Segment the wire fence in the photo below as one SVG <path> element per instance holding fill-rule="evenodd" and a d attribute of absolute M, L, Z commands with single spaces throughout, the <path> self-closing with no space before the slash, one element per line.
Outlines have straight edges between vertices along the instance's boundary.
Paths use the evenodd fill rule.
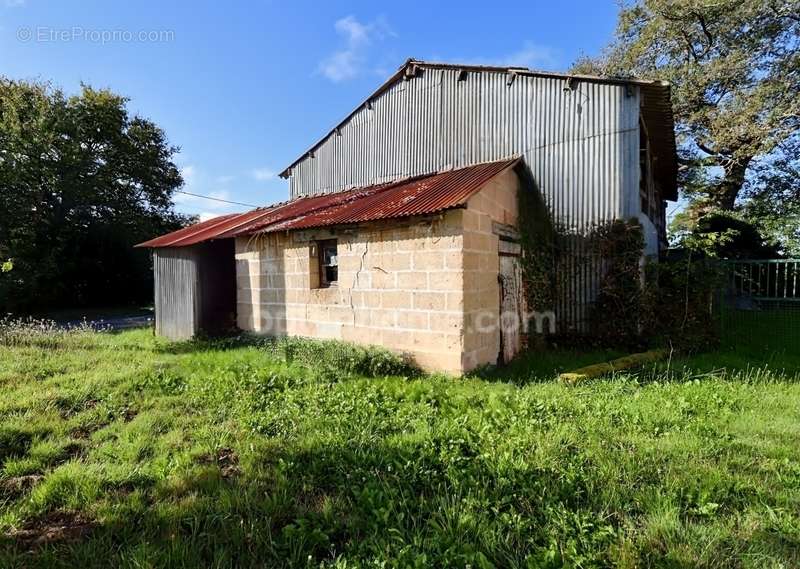
<path fill-rule="evenodd" d="M 773 350 L 800 350 L 800 259 L 772 259 L 768 260 L 731 260 L 722 263 L 725 284 L 720 292 L 718 319 L 722 341 L 730 345 L 756 345 Z"/>

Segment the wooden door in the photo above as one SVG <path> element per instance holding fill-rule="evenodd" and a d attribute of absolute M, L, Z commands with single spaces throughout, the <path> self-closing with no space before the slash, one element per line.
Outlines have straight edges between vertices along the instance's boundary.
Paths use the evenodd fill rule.
<path fill-rule="evenodd" d="M 500 346 L 499 363 L 508 363 L 520 350 L 522 346 L 522 318 L 524 313 L 523 306 L 522 272 L 519 255 L 501 254 L 499 275 L 500 291 Z"/>

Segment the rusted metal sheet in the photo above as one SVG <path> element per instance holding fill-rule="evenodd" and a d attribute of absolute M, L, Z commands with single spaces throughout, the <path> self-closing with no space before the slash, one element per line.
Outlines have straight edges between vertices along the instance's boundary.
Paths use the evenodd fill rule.
<path fill-rule="evenodd" d="M 147 241 L 136 245 L 136 247 L 158 247 L 181 246 L 183 241 L 191 240 L 196 235 L 204 231 L 217 226 L 240 214 L 227 214 L 204 221 Z M 183 243 L 184 245 L 189 243 Z"/>
<path fill-rule="evenodd" d="M 230 231 L 247 224 L 258 218 L 265 216 L 269 213 L 270 208 L 259 208 L 243 214 L 228 214 L 205 221 L 136 245 L 138 247 L 156 248 L 161 247 L 184 247 L 213 239 L 226 232 Z"/>
<path fill-rule="evenodd" d="M 216 223 L 204 222 L 146 242 L 138 245 L 144 247 L 185 247 L 206 241 L 224 239 L 251 234 L 349 224 L 430 214 L 461 206 L 491 179 L 517 163 L 518 159 L 509 159 L 396 182 L 331 194 L 301 198 L 266 208 L 260 208 L 244 214 L 226 216 Z"/>
<path fill-rule="evenodd" d="M 371 191 L 357 192 L 356 198 L 322 208 L 300 216 L 271 224 L 255 231 L 268 232 L 292 229 L 305 229 L 317 227 L 349 224 L 435 213 L 463 205 L 467 200 L 490 180 L 516 163 L 516 159 L 508 160 L 478 165 L 466 168 L 382 186 Z"/>

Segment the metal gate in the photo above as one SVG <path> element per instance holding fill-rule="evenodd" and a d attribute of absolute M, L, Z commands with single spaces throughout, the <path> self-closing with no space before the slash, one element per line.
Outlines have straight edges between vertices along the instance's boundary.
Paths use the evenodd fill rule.
<path fill-rule="evenodd" d="M 732 260 L 723 262 L 725 284 L 720 294 L 719 313 L 720 334 L 723 341 L 734 345 L 743 343 L 760 345 L 775 350 L 800 350 L 800 259 L 773 259 L 769 260 Z"/>

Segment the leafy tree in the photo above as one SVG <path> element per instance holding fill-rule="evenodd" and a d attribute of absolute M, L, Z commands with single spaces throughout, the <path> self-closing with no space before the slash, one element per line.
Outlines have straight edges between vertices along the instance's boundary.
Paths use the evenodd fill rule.
<path fill-rule="evenodd" d="M 152 293 L 149 252 L 131 249 L 133 245 L 153 235 L 180 227 L 186 221 L 172 212 L 172 194 L 183 182 L 172 158 L 178 149 L 168 144 L 164 132 L 150 121 L 127 113 L 127 99 L 111 92 L 83 86 L 80 95 L 66 97 L 62 91 L 42 83 L 19 82 L 0 78 L 0 259 L 13 258 L 15 268 L 0 281 L 0 310 L 26 310 L 60 306 L 114 304 L 147 300 Z"/>
<path fill-rule="evenodd" d="M 622 6 L 615 39 L 599 59 L 583 58 L 576 65 L 574 71 L 665 79 L 671 82 L 681 165 L 681 187 L 692 208 L 699 213 L 740 209 L 745 215 L 758 216 L 759 227 L 773 233 L 784 247 L 796 246 L 800 226 L 795 209 L 793 228 L 767 222 L 785 215 L 785 208 L 800 200 L 800 187 L 797 176 L 800 142 L 800 0 L 640 0 Z"/>
<path fill-rule="evenodd" d="M 760 230 L 741 213 L 720 211 L 706 212 L 700 216 L 695 216 L 696 212 L 690 209 L 677 215 L 672 224 L 676 244 L 683 249 L 698 251 L 714 258 L 731 259 L 735 258 L 752 259 L 769 259 L 779 255 L 779 250 L 765 238 Z"/>

